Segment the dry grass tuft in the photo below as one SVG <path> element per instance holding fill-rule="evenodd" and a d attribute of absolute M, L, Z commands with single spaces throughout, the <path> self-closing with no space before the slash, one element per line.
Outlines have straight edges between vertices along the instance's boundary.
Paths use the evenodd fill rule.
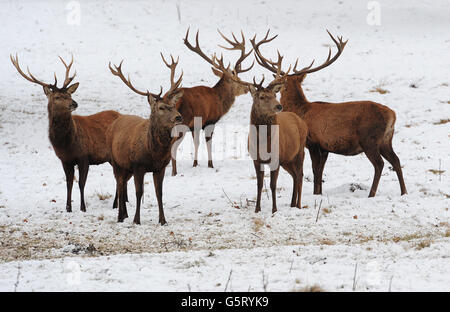
<path fill-rule="evenodd" d="M 369 92 L 376 93 L 384 94 L 389 93 L 389 90 L 382 88 L 380 85 L 373 88 L 374 89 L 369 90 Z"/>
<path fill-rule="evenodd" d="M 253 229 L 255 232 L 259 232 L 262 227 L 264 226 L 265 222 L 260 218 L 255 218 L 253 221 Z"/>
<path fill-rule="evenodd" d="M 306 286 L 301 288 L 295 288 L 294 287 L 293 292 L 325 292 L 325 290 L 321 287 L 318 285 L 314 285 L 310 286 Z"/>
<path fill-rule="evenodd" d="M 436 175 L 440 175 L 446 172 L 445 171 L 445 170 L 429 169 L 428 171 Z"/>
<path fill-rule="evenodd" d="M 100 200 L 104 200 L 109 199 L 113 196 L 111 194 L 107 193 L 102 193 L 97 191 L 96 194 L 99 199 Z"/>
<path fill-rule="evenodd" d="M 448 119 L 441 119 L 438 121 L 433 123 L 434 125 L 438 125 L 445 124 L 450 122 L 450 118 L 446 118 Z"/>
<path fill-rule="evenodd" d="M 334 245 L 335 243 L 335 242 L 327 238 L 323 238 L 319 240 L 319 244 L 326 245 Z"/>
<path fill-rule="evenodd" d="M 416 248 L 418 250 L 424 249 L 425 248 L 430 247 L 431 243 L 431 240 L 427 240 L 423 241 L 419 242 L 419 243 Z"/>

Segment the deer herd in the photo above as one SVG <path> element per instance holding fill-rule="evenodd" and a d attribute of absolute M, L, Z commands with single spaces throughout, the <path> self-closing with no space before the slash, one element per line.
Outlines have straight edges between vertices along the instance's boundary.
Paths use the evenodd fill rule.
<path fill-rule="evenodd" d="M 194 168 L 197 164 L 200 129 L 204 130 L 208 154 L 208 167 L 213 168 L 212 153 L 212 139 L 215 125 L 230 109 L 237 97 L 250 92 L 253 101 L 251 109 L 248 142 L 248 150 L 254 164 L 257 182 L 256 213 L 261 210 L 261 198 L 264 176 L 264 166 L 269 164 L 273 214 L 277 211 L 276 198 L 276 187 L 280 165 L 292 176 L 293 184 L 291 207 L 301 208 L 301 197 L 303 177 L 304 148 L 308 149 L 311 159 L 314 178 L 314 194 L 322 194 L 322 177 L 325 164 L 329 153 L 344 155 L 356 155 L 363 152 L 371 162 L 375 170 L 369 197 L 375 196 L 384 164 L 382 156 L 391 164 L 397 175 L 402 195 L 407 193 L 399 160 L 392 147 L 392 141 L 396 117 L 394 111 L 381 104 L 369 101 L 357 101 L 341 103 L 309 102 L 304 95 L 302 83 L 306 75 L 320 70 L 330 65 L 338 59 L 348 42 L 328 34 L 338 49 L 333 57 L 331 47 L 324 63 L 314 68 L 314 61 L 308 66 L 297 70 L 298 62 L 283 69 L 283 56 L 278 52 L 277 61 L 264 57 L 260 49 L 262 45 L 272 42 L 278 35 L 269 38 L 269 30 L 259 42 L 254 35 L 250 42 L 253 48 L 246 52 L 246 40 L 243 32 L 239 41 L 233 33 L 231 39 L 218 32 L 230 46 L 221 48 L 240 51 L 240 56 L 233 67 L 225 66 L 222 55 L 219 59 L 217 52 L 208 57 L 200 48 L 198 31 L 195 38 L 195 46 L 189 43 L 189 28 L 183 41 L 187 48 L 197 54 L 212 66 L 212 71 L 220 79 L 213 87 L 201 86 L 181 88 L 183 73 L 175 80 L 177 63 L 171 55 L 170 65 L 161 53 L 162 61 L 170 70 L 170 88 L 164 95 L 162 86 L 158 94 L 136 89 L 122 71 L 123 60 L 118 66 L 109 64 L 109 70 L 134 92 L 147 98 L 151 111 L 149 118 L 121 114 L 115 111 L 104 111 L 88 116 L 71 115 L 78 105 L 72 98 L 80 83 L 72 83 L 76 73 L 70 76 L 73 60 L 68 64 L 60 58 L 66 70 L 63 84 L 58 88 L 56 73 L 53 84 L 44 83 L 33 76 L 29 70 L 25 74 L 20 67 L 17 55 L 11 57 L 12 64 L 26 80 L 41 85 L 48 100 L 49 138 L 57 156 L 61 161 L 66 177 L 67 190 L 66 211 L 72 212 L 71 198 L 75 164 L 79 171 L 80 209 L 86 211 L 84 192 L 89 166 L 110 162 L 117 182 L 113 208 L 118 208 L 118 223 L 128 217 L 126 203 L 128 199 L 127 182 L 133 175 L 136 194 L 136 210 L 133 223 L 140 224 L 140 207 L 143 194 L 144 174 L 152 171 L 159 212 L 159 224 L 166 224 L 162 199 L 165 170 L 168 163 L 172 161 L 172 176 L 177 175 L 176 150 L 184 136 L 174 136 L 174 129 L 183 124 L 191 132 L 194 142 Z M 243 70 L 242 63 L 252 52 L 258 65 L 273 73 L 273 80 L 264 87 L 264 75 L 260 82 L 242 80 L 239 75 L 252 69 L 255 62 Z M 195 124 L 199 117 L 202 124 Z M 266 157 L 268 152 L 273 157 Z M 281 95 L 277 101 L 278 91 Z"/>

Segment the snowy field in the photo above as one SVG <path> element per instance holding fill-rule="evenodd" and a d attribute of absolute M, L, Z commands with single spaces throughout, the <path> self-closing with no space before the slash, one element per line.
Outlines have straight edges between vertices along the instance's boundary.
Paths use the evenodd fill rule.
<path fill-rule="evenodd" d="M 228 1 L 222 3 L 206 1 L 1 1 L 2 38 L 0 49 L 0 291 L 109 291 L 113 290 L 172 291 L 297 291 L 316 286 L 326 291 L 450 291 L 450 185 L 449 181 L 450 137 L 450 8 L 447 1 L 281 1 Z M 349 157 L 330 154 L 324 173 L 323 196 L 312 195 L 312 171 L 308 151 L 305 159 L 302 210 L 290 208 L 291 177 L 281 169 L 278 183 L 278 212 L 272 216 L 270 195 L 264 189 L 261 213 L 255 215 L 256 180 L 252 162 L 245 152 L 251 100 L 250 94 L 239 97 L 230 111 L 217 125 L 213 144 L 215 169 L 207 168 L 205 142 L 201 139 L 199 167 L 192 168 L 192 140 L 189 135 L 183 142 L 176 177 L 170 177 L 171 167 L 167 167 L 163 195 L 167 227 L 158 225 L 158 213 L 151 174 L 146 175 L 144 202 L 140 226 L 132 225 L 132 217 L 116 224 L 117 210 L 111 209 L 115 183 L 110 165 L 91 166 L 86 187 L 87 213 L 80 212 L 78 185 L 74 183 L 73 214 L 65 211 L 66 186 L 64 173 L 48 139 L 47 100 L 41 88 L 26 81 L 17 72 L 9 60 L 9 53 L 18 53 L 21 64 L 42 80 L 52 82 L 53 72 L 63 75 L 63 67 L 57 56 L 68 59 L 73 52 L 79 86 L 73 98 L 80 104 L 75 114 L 86 115 L 109 109 L 145 117 L 150 113 L 145 98 L 134 94 L 108 71 L 108 61 L 118 63 L 124 57 L 123 72 L 130 73 L 135 85 L 156 92 L 160 84 L 169 87 L 169 72 L 160 59 L 159 52 L 180 56 L 179 70 L 184 69 L 183 86 L 214 85 L 217 80 L 206 62 L 186 48 L 181 41 L 189 25 L 193 31 L 200 29 L 200 44 L 206 52 L 220 51 L 217 27 L 225 33 L 244 31 L 248 39 L 256 33 L 260 38 L 268 28 L 280 36 L 263 50 L 274 58 L 277 49 L 292 63 L 298 57 L 305 66 L 311 59 L 324 60 L 331 42 L 324 29 L 350 40 L 339 60 L 328 68 L 308 76 L 303 84 L 307 99 L 326 101 L 372 100 L 386 105 L 396 111 L 397 119 L 393 145 L 402 163 L 408 195 L 401 196 L 396 174 L 386 161 L 376 198 L 367 198 L 373 175 L 373 167 L 364 155 Z M 130 179 L 128 212 L 133 215 L 135 206 L 134 185 Z M 378 3 L 380 10 L 380 26 L 366 20 Z M 245 78 L 269 73 L 256 66 Z M 227 53 L 225 59 L 236 59 L 236 53 Z"/>

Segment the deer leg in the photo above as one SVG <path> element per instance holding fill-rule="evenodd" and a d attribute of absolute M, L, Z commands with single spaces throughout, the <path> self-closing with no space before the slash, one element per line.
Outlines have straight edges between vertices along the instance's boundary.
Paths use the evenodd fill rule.
<path fill-rule="evenodd" d="M 297 205 L 295 205 L 299 208 L 301 208 L 301 197 L 302 193 L 303 177 L 303 170 L 304 154 L 304 150 L 302 150 L 299 155 L 297 163 L 299 167 L 298 166 L 297 172 L 298 184 L 298 188 L 297 195 L 298 193 Z M 322 169 L 323 171 L 323 166 Z"/>
<path fill-rule="evenodd" d="M 165 168 L 161 170 L 161 171 L 153 173 L 153 176 L 155 191 L 158 203 L 159 211 L 159 222 L 161 225 L 165 225 L 167 223 L 165 219 L 163 207 L 162 194 L 163 181 L 164 179 Z"/>
<path fill-rule="evenodd" d="M 72 164 L 62 163 L 66 178 L 67 193 L 66 206 L 66 211 L 68 212 L 72 212 L 72 208 L 71 199 L 72 191 L 74 176 L 74 167 Z"/>
<path fill-rule="evenodd" d="M 296 204 L 298 192 L 298 180 L 292 164 L 290 164 L 283 168 L 291 175 L 291 176 L 293 180 L 293 190 L 291 202 L 290 206 L 295 208 Z"/>
<path fill-rule="evenodd" d="M 81 203 L 80 206 L 80 210 L 84 212 L 86 211 L 86 207 L 84 197 L 84 189 L 86 182 L 88 174 L 89 166 L 89 164 L 87 160 L 83 160 L 78 164 L 79 174 L 79 179 L 80 199 Z"/>
<path fill-rule="evenodd" d="M 125 176 L 122 192 L 124 197 L 124 218 L 128 218 L 127 209 L 126 203 L 128 202 L 128 198 L 127 185 L 128 182 L 132 176 L 132 174 L 128 172 L 127 172 Z"/>
<path fill-rule="evenodd" d="M 113 203 L 113 207 L 112 208 L 114 209 L 118 207 L 118 190 L 116 187 L 115 195 Z"/>
<path fill-rule="evenodd" d="M 197 167 L 198 165 L 198 154 L 199 142 L 199 138 L 200 130 L 195 129 L 190 133 L 192 133 L 194 144 L 194 158 L 193 167 Z"/>
<path fill-rule="evenodd" d="M 374 167 L 375 171 L 373 181 L 369 195 L 369 197 L 374 197 L 378 186 L 381 175 L 383 169 L 384 163 L 379 152 L 378 147 L 374 146 L 376 147 L 371 146 L 370 148 L 364 150 L 364 152 Z"/>
<path fill-rule="evenodd" d="M 396 172 L 399 182 L 401 191 L 401 195 L 407 194 L 407 192 L 405 184 L 403 177 L 400 161 L 393 149 L 391 143 L 388 143 L 390 144 L 382 147 L 381 147 L 380 151 L 382 156 L 391 164 Z"/>
<path fill-rule="evenodd" d="M 141 224 L 140 221 L 140 211 L 141 201 L 143 194 L 143 185 L 145 172 L 141 170 L 136 170 L 134 173 L 134 179 L 136 194 L 136 210 L 134 220 L 133 222 L 136 224 Z"/>
<path fill-rule="evenodd" d="M 114 166 L 113 168 L 116 181 L 116 188 L 118 203 L 118 222 L 123 222 L 123 220 L 127 217 L 128 217 L 126 209 L 125 199 L 124 192 L 124 184 L 126 184 L 126 178 L 125 180 L 126 173 L 118 167 Z"/>
<path fill-rule="evenodd" d="M 213 167 L 212 156 L 212 139 L 215 125 L 208 125 L 206 130 L 205 131 L 205 139 L 207 147 L 208 157 L 208 167 L 211 168 L 215 168 Z"/>
<path fill-rule="evenodd" d="M 320 150 L 316 147 L 314 146 L 310 148 L 309 147 L 309 152 L 312 164 L 312 168 L 314 177 L 314 187 L 313 194 L 316 195 L 321 194 L 321 178 L 319 178 L 320 155 Z"/>
<path fill-rule="evenodd" d="M 171 157 L 172 169 L 172 176 L 176 176 L 177 174 L 177 167 L 176 162 L 177 152 L 178 148 L 182 141 L 184 137 L 184 131 L 183 133 L 178 140 L 175 141 L 172 147 L 171 153 L 172 153 Z"/>
<path fill-rule="evenodd" d="M 320 161 L 318 167 L 318 173 L 319 179 L 318 177 L 319 187 L 319 194 L 322 194 L 323 173 L 325 164 L 327 160 L 329 152 L 324 150 L 319 150 L 320 156 Z M 303 165 L 303 159 L 302 161 L 302 167 Z"/>
<path fill-rule="evenodd" d="M 276 190 L 277 182 L 279 171 L 279 167 L 276 169 L 271 171 L 271 178 L 270 185 L 272 196 L 272 213 L 274 213 L 277 211 L 276 198 Z"/>
<path fill-rule="evenodd" d="M 258 161 L 254 161 L 254 165 L 257 179 L 257 198 L 255 212 L 256 213 L 261 211 L 261 207 L 260 205 L 261 201 L 261 197 L 262 189 L 264 181 L 264 169 Z"/>

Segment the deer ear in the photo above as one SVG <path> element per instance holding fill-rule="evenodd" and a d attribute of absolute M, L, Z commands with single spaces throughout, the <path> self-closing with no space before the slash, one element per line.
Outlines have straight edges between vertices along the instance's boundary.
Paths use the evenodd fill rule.
<path fill-rule="evenodd" d="M 213 67 L 211 67 L 212 70 L 214 74 L 220 78 L 222 78 L 223 74 L 222 72 Z"/>
<path fill-rule="evenodd" d="M 272 92 L 275 94 L 279 92 L 280 92 L 280 91 L 284 84 L 280 83 L 282 84 L 275 84 L 272 88 Z"/>
<path fill-rule="evenodd" d="M 253 85 L 249 85 L 248 88 L 252 96 L 253 95 L 254 95 L 256 91 L 256 89 Z"/>
<path fill-rule="evenodd" d="M 304 80 L 307 74 L 302 74 L 304 75 L 297 76 L 297 82 L 301 84 Z"/>
<path fill-rule="evenodd" d="M 77 89 L 79 85 L 78 81 L 77 83 L 74 84 L 67 88 L 67 92 L 70 94 L 73 94 Z"/>
<path fill-rule="evenodd" d="M 49 96 L 51 93 L 51 89 L 47 86 L 43 86 L 43 89 L 46 96 Z"/>
<path fill-rule="evenodd" d="M 147 98 L 149 104 L 152 112 L 153 112 L 156 107 L 157 102 L 156 101 L 154 97 L 150 95 L 148 95 Z"/>
<path fill-rule="evenodd" d="M 183 95 L 184 94 L 184 90 L 179 89 L 173 93 L 169 95 L 169 100 L 170 104 L 175 106 L 180 99 Z"/>

